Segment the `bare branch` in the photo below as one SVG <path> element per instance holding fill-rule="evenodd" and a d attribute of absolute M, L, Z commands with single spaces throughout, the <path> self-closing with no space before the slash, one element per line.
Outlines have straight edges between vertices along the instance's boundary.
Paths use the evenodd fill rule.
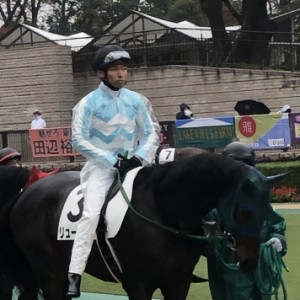
<path fill-rule="evenodd" d="M 230 0 L 223 0 L 224 3 L 228 9 L 231 13 L 233 17 L 237 20 L 240 25 L 244 24 L 243 23 L 243 19 L 241 15 L 233 6 Z"/>

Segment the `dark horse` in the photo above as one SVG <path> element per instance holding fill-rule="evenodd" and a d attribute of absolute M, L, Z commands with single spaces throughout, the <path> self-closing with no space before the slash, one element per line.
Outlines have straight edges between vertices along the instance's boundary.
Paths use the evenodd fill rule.
<path fill-rule="evenodd" d="M 186 299 L 190 285 L 193 270 L 208 243 L 203 237 L 202 220 L 211 209 L 218 208 L 223 228 L 231 236 L 238 255 L 239 265 L 242 270 L 249 271 L 255 269 L 258 261 L 259 234 L 264 215 L 269 206 L 268 200 L 269 186 L 267 178 L 255 169 L 225 156 L 209 153 L 204 153 L 162 165 L 146 167 L 139 171 L 134 181 L 132 200 L 133 210 L 129 207 L 119 233 L 110 241 L 122 268 L 122 285 L 130 300 L 150 300 L 155 290 L 160 289 L 166 300 L 181 300 Z M 57 241 L 57 231 L 60 214 L 67 196 L 79 183 L 79 172 L 68 171 L 48 177 L 35 183 L 22 193 L 17 201 L 13 200 L 13 206 L 10 210 L 10 243 L 17 247 L 9 254 L 18 256 L 18 266 L 26 278 L 16 278 L 15 282 L 28 294 L 21 299 L 36 299 L 36 292 L 41 288 L 45 300 L 64 300 L 67 286 L 67 275 L 72 245 L 72 241 Z M 85 272 L 105 281 L 114 281 L 104 263 L 95 242 Z M 145 220 L 135 211 L 149 219 Z"/>

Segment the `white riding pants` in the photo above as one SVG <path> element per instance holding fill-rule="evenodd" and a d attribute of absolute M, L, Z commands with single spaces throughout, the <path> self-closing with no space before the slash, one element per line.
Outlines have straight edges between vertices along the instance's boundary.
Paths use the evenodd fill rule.
<path fill-rule="evenodd" d="M 69 267 L 69 272 L 82 275 L 85 269 L 86 265 L 96 234 L 96 230 L 99 220 L 100 212 L 105 200 L 108 191 L 116 175 L 116 171 L 113 169 L 100 168 L 100 167 L 89 162 L 87 162 L 81 172 L 81 183 L 84 199 L 84 204 L 82 217 L 79 221 L 73 246 L 71 260 Z"/>

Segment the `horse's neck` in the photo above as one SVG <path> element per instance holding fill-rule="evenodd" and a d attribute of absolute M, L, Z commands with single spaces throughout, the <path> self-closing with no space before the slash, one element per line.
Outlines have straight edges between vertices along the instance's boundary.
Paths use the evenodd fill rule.
<path fill-rule="evenodd" d="M 173 186 L 175 187 L 164 187 L 164 189 L 170 191 L 166 193 L 164 190 L 158 197 L 157 204 L 160 208 L 164 219 L 172 225 L 175 226 L 191 227 L 192 228 L 198 225 L 212 209 L 217 208 L 218 206 L 227 195 L 227 189 L 226 184 L 220 182 L 217 176 L 216 179 L 211 181 L 203 179 L 198 180 L 189 179 L 183 179 Z M 188 181 L 184 186 L 184 180 Z"/>

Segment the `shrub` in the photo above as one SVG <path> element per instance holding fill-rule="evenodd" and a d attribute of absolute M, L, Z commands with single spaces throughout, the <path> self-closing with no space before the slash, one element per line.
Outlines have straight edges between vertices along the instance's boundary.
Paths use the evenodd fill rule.
<path fill-rule="evenodd" d="M 260 163 L 256 166 L 265 176 L 270 176 L 278 174 L 287 173 L 287 175 L 282 179 L 274 184 L 271 189 L 271 202 L 275 202 L 279 203 L 284 202 L 296 202 L 300 201 L 300 161 L 289 161 L 287 162 L 276 162 Z"/>

